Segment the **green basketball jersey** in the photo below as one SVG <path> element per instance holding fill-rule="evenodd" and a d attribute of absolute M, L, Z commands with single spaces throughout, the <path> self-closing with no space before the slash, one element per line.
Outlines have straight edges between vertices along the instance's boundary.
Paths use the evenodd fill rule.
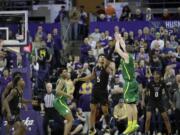
<path fill-rule="evenodd" d="M 135 78 L 135 74 L 134 61 L 131 55 L 129 53 L 129 63 L 125 63 L 125 61 L 126 60 L 122 59 L 121 60 L 122 74 L 125 81 L 133 81 Z"/>
<path fill-rule="evenodd" d="M 56 98 L 66 101 L 67 101 L 67 97 L 62 95 L 63 96 L 57 96 Z M 64 83 L 62 89 L 63 92 L 67 93 L 67 90 L 66 83 Z"/>

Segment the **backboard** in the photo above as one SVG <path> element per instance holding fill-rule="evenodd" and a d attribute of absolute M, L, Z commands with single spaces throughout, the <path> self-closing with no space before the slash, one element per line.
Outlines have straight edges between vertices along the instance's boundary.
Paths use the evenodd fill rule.
<path fill-rule="evenodd" d="M 3 40 L 3 46 L 8 46 L 13 47 L 18 46 L 18 47 L 22 46 L 27 45 L 28 41 L 28 11 L 0 11 L 0 39 Z"/>

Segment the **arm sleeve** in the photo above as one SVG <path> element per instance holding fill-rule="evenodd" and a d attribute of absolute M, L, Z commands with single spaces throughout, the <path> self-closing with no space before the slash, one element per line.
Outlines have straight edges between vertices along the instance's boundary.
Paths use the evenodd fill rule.
<path fill-rule="evenodd" d="M 107 56 L 108 61 L 109 60 L 112 60 L 112 55 L 114 51 L 115 47 L 114 47 L 112 48 L 111 48 Z"/>

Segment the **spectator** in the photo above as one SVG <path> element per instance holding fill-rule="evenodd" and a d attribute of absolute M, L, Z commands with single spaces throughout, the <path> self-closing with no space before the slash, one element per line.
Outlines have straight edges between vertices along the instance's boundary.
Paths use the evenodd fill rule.
<path fill-rule="evenodd" d="M 180 112 L 180 75 L 177 75 L 176 78 L 176 82 L 177 86 L 176 90 L 174 94 L 173 100 L 175 113 L 175 117 L 176 127 L 178 131 L 178 135 L 180 132 L 180 114 L 179 116 Z"/>
<path fill-rule="evenodd" d="M 90 34 L 88 37 L 88 43 L 91 47 L 92 50 L 96 48 L 96 41 L 94 41 L 92 36 Z"/>
<path fill-rule="evenodd" d="M 135 21 L 139 21 L 143 20 L 143 14 L 142 14 L 140 9 L 136 9 L 136 11 L 134 15 L 133 16 L 133 20 Z"/>
<path fill-rule="evenodd" d="M 47 47 L 53 51 L 54 51 L 53 48 L 53 40 L 52 35 L 53 34 L 49 33 L 47 35 L 46 43 Z"/>
<path fill-rule="evenodd" d="M 69 14 L 71 26 L 71 39 L 73 40 L 77 40 L 78 38 L 78 24 L 80 17 L 80 11 L 75 7 L 73 7 Z"/>
<path fill-rule="evenodd" d="M 175 50 L 179 44 L 178 43 L 175 39 L 175 35 L 171 35 L 170 38 L 170 44 L 171 48 L 173 48 Z"/>
<path fill-rule="evenodd" d="M 175 73 L 174 69 L 170 68 L 166 68 L 164 76 L 164 80 L 166 87 L 167 90 L 170 98 L 172 100 L 173 99 L 174 91 L 173 86 L 174 88 L 175 82 Z"/>
<path fill-rule="evenodd" d="M 118 134 L 120 134 L 125 130 L 127 126 L 127 123 L 128 119 L 127 121 L 126 107 L 124 103 L 124 99 L 122 98 L 120 98 L 118 103 L 114 108 L 113 115 L 115 119 L 115 123 L 117 124 L 115 124 L 118 130 Z"/>
<path fill-rule="evenodd" d="M 87 23 L 88 15 L 84 8 L 83 4 L 81 7 L 80 5 L 80 18 L 78 24 L 78 33 L 79 37 L 78 38 L 82 40 L 83 39 L 87 36 Z"/>
<path fill-rule="evenodd" d="M 84 125 L 85 119 L 83 115 L 83 112 L 81 108 L 78 108 L 76 114 L 75 118 L 72 125 L 72 129 L 70 135 L 73 135 L 80 134 L 82 130 Z"/>
<path fill-rule="evenodd" d="M 119 28 L 119 26 L 115 26 L 114 29 L 114 33 L 120 33 Z"/>
<path fill-rule="evenodd" d="M 156 32 L 155 34 L 156 30 L 154 27 L 151 27 L 150 30 L 150 34 L 154 39 Z"/>
<path fill-rule="evenodd" d="M 102 32 L 101 35 L 100 41 L 99 41 L 101 45 L 104 49 L 105 54 L 108 54 L 108 50 L 109 50 L 108 46 L 108 42 L 110 42 L 106 39 L 105 35 L 106 34 Z"/>
<path fill-rule="evenodd" d="M 45 40 L 46 38 L 46 34 L 43 30 L 43 27 L 42 26 L 38 26 L 37 31 L 35 35 L 36 38 L 39 38 L 39 40 Z"/>
<path fill-rule="evenodd" d="M 34 55 L 32 58 L 31 66 L 30 64 L 31 70 L 31 74 L 32 74 L 31 78 L 33 87 L 34 89 L 37 88 L 38 88 L 38 80 L 37 82 L 39 68 L 39 64 L 36 59 Z"/>
<path fill-rule="evenodd" d="M 131 45 L 132 46 L 134 42 L 133 40 L 129 38 L 129 33 L 128 32 L 124 32 L 123 35 L 124 40 L 126 45 Z"/>
<path fill-rule="evenodd" d="M 136 72 L 137 74 L 136 80 L 140 83 L 138 84 L 142 84 L 143 88 L 144 88 L 147 82 L 146 75 L 148 69 L 147 68 L 145 65 L 145 60 L 144 59 L 140 59 L 138 62 L 138 67 Z"/>
<path fill-rule="evenodd" d="M 129 31 L 129 43 L 130 45 L 134 45 L 134 32 L 133 31 Z"/>
<path fill-rule="evenodd" d="M 79 91 L 83 83 L 84 82 L 80 81 L 78 82 L 74 85 L 75 87 L 74 96 L 74 100 L 75 98 L 77 103 L 78 102 L 81 94 L 80 95 Z M 78 78 L 86 76 L 87 75 L 83 72 L 83 68 L 82 64 L 78 63 L 80 64 L 77 64 L 77 66 L 76 71 L 75 69 L 76 74 L 75 78 Z"/>
<path fill-rule="evenodd" d="M 95 14 L 98 22 L 99 21 L 101 20 L 100 17 L 102 15 L 106 16 L 105 15 L 105 12 L 104 7 L 98 6 L 97 5 Z"/>
<path fill-rule="evenodd" d="M 173 68 L 175 70 L 175 74 L 178 74 L 179 72 L 180 67 L 178 66 L 180 65 L 178 61 L 177 63 L 176 56 L 176 54 L 174 53 L 172 53 L 170 55 L 169 54 L 170 60 L 167 66 Z"/>
<path fill-rule="evenodd" d="M 101 42 L 97 42 L 96 44 L 96 48 L 93 53 L 94 56 L 97 61 L 97 59 L 99 54 L 104 54 L 104 49 L 100 43 Z"/>
<path fill-rule="evenodd" d="M 166 29 L 165 28 L 164 33 L 162 37 L 163 38 L 165 43 L 169 40 L 170 40 L 170 36 L 168 30 Z"/>
<path fill-rule="evenodd" d="M 171 18 L 171 16 L 168 9 L 166 7 L 164 10 L 163 8 L 163 13 L 161 19 L 164 20 L 170 20 Z"/>
<path fill-rule="evenodd" d="M 89 52 L 91 49 L 91 47 L 88 43 L 88 38 L 85 38 L 84 40 L 84 44 L 82 45 L 81 46 L 80 52 L 81 50 L 80 54 L 81 52 L 81 56 L 80 61 L 83 63 L 88 61 L 89 56 Z"/>
<path fill-rule="evenodd" d="M 176 57 L 178 62 L 180 62 L 180 47 L 179 45 L 176 49 Z"/>
<path fill-rule="evenodd" d="M 143 34 L 142 38 L 148 43 L 148 47 L 149 47 L 153 39 L 154 38 L 150 35 L 150 31 L 148 27 L 144 27 L 143 30 Z"/>
<path fill-rule="evenodd" d="M 38 88 L 42 89 L 44 88 L 44 84 L 43 84 L 46 78 L 47 79 L 49 75 L 49 62 L 51 62 L 52 56 L 45 45 L 41 45 L 41 47 L 37 50 L 38 54 L 37 52 L 37 59 L 38 57 L 37 61 L 39 64 L 38 79 Z"/>
<path fill-rule="evenodd" d="M 151 21 L 155 18 L 154 17 L 152 13 L 151 8 L 146 8 L 145 20 L 147 21 Z"/>
<path fill-rule="evenodd" d="M 119 100 L 119 99 L 123 97 L 123 85 L 121 81 L 120 82 L 120 78 L 119 74 L 116 74 L 113 81 L 110 86 L 111 98 L 112 102 L 112 106 L 114 109 L 114 106 L 118 104 Z"/>
<path fill-rule="evenodd" d="M 94 41 L 98 42 L 99 41 L 101 36 L 99 28 L 95 28 L 93 33 L 91 33 L 91 37 L 92 37 Z"/>
<path fill-rule="evenodd" d="M 107 29 L 105 32 L 105 38 L 108 40 L 112 40 L 112 38 L 109 34 L 109 31 Z"/>
<path fill-rule="evenodd" d="M 169 41 L 166 41 L 165 46 L 163 50 L 164 55 L 165 54 L 168 54 L 168 52 L 174 52 L 175 50 L 171 45 Z"/>
<path fill-rule="evenodd" d="M 164 34 L 165 30 L 165 27 L 164 26 L 160 26 L 159 32 L 160 34 L 161 39 L 162 38 Z"/>
<path fill-rule="evenodd" d="M 68 25 L 69 23 L 68 24 L 69 20 L 69 16 L 68 13 L 65 9 L 65 6 L 61 6 L 61 9 L 58 14 L 56 18 L 55 17 L 55 22 L 60 22 L 61 26 L 61 36 L 63 40 L 67 40 L 69 38 L 67 37 L 66 37 Z"/>
<path fill-rule="evenodd" d="M 45 40 L 44 40 L 40 37 L 38 35 L 34 37 L 36 38 L 35 39 L 33 45 L 32 52 L 33 50 L 32 54 L 35 55 L 36 59 L 38 59 L 38 51 L 42 46 L 46 46 L 46 44 Z"/>
<path fill-rule="evenodd" d="M 141 40 L 142 36 L 143 38 L 143 33 L 142 29 L 138 29 L 138 32 L 136 37 L 135 38 L 135 39 L 140 40 Z"/>
<path fill-rule="evenodd" d="M 79 91 L 81 95 L 79 99 L 79 103 L 77 104 L 79 104 L 79 108 L 81 108 L 83 112 L 83 116 L 84 115 L 86 120 L 85 123 L 83 130 L 83 133 L 86 134 L 87 134 L 90 127 L 89 122 L 90 124 L 90 106 L 91 96 L 93 84 L 89 81 L 85 82 L 81 85 L 80 91 Z"/>
<path fill-rule="evenodd" d="M 61 6 L 61 9 L 58 14 L 56 18 L 55 17 L 55 22 L 59 22 L 61 23 L 66 20 L 63 19 L 67 19 L 68 15 L 67 11 L 65 11 L 65 6 Z"/>
<path fill-rule="evenodd" d="M 88 63 L 84 63 L 83 66 L 83 71 L 86 75 L 90 75 L 91 73 L 90 69 L 89 68 L 89 64 Z"/>
<path fill-rule="evenodd" d="M 60 36 L 59 37 L 58 29 L 56 28 L 54 28 L 52 32 L 53 42 L 54 43 L 53 47 L 54 51 L 53 63 L 53 67 L 56 68 L 61 66 L 60 59 L 62 57 L 60 57 L 62 49 L 63 49 L 63 47 Z"/>
<path fill-rule="evenodd" d="M 120 21 L 130 21 L 131 19 L 131 11 L 128 5 L 127 5 L 123 7 L 122 13 L 120 17 Z"/>
<path fill-rule="evenodd" d="M 153 55 L 152 60 L 150 63 L 151 63 L 151 69 L 153 73 L 155 70 L 162 71 L 162 67 L 163 69 L 162 65 L 163 66 L 161 61 L 157 55 Z"/>
<path fill-rule="evenodd" d="M 141 46 L 140 51 L 137 55 L 136 57 L 136 61 L 140 61 L 142 58 L 145 62 L 149 63 L 149 56 L 146 52 L 145 54 L 145 49 L 146 48 L 142 47 Z"/>
<path fill-rule="evenodd" d="M 106 22 L 107 20 L 106 15 L 104 14 L 100 14 L 98 20 L 100 22 Z"/>
<path fill-rule="evenodd" d="M 161 51 L 164 47 L 164 41 L 160 39 L 160 33 L 158 32 L 157 31 L 156 36 L 155 41 L 154 39 L 151 43 L 151 47 L 150 45 L 151 50 L 157 48 L 159 48 Z"/>
<path fill-rule="evenodd" d="M 54 52 L 54 44 L 53 40 L 52 35 L 51 33 L 48 33 L 46 42 L 47 50 L 48 48 L 50 55 L 51 53 L 52 59 L 51 63 L 53 66 Z"/>

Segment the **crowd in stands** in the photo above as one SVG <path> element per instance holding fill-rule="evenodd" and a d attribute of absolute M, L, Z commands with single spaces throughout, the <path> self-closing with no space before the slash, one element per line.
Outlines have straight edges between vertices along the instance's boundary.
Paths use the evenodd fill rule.
<path fill-rule="evenodd" d="M 166 8 L 162 10 L 162 14 L 157 14 L 153 13 L 151 8 L 146 8 L 146 9 L 143 13 L 140 8 L 138 8 L 134 11 L 136 12 L 132 12 L 128 5 L 127 5 L 123 7 L 121 15 L 119 15 L 115 8 L 111 5 L 109 4 L 106 9 L 102 8 L 99 6 L 98 5 L 97 10 L 95 14 L 97 22 L 98 21 L 102 21 L 100 22 L 109 21 L 146 21 L 163 20 L 178 20 L 180 16 L 180 8 L 177 8 L 177 9 L 176 13 L 173 14 Z"/>
<path fill-rule="evenodd" d="M 88 36 L 84 35 L 84 30 L 87 26 L 85 19 L 87 16 L 82 6 L 80 11 L 74 8 L 70 14 L 72 24 L 78 26 L 81 35 L 73 35 L 75 40 L 77 38 L 85 40 L 83 44 L 80 48 L 80 56 L 73 56 L 70 54 L 66 55 L 64 54 L 60 36 L 58 29 L 54 28 L 51 33 L 46 33 L 41 25 L 37 28 L 37 32 L 34 38 L 33 49 L 31 54 L 31 73 L 32 87 L 34 95 L 40 98 L 41 106 L 39 111 L 45 113 L 44 120 L 44 132 L 47 128 L 47 124 L 51 128 L 52 132 L 58 129 L 62 132 L 65 121 L 62 118 L 57 120 L 59 116 L 50 114 L 53 109 L 52 103 L 55 93 L 56 82 L 59 77 L 58 70 L 62 67 L 66 67 L 70 77 L 66 80 L 67 86 L 67 92 L 73 95 L 73 100 L 68 100 L 68 104 L 73 112 L 74 119 L 71 135 L 83 133 L 84 134 L 88 133 L 90 110 L 90 99 L 93 86 L 93 82 L 78 82 L 74 85 L 73 80 L 76 78 L 85 76 L 91 73 L 99 54 L 109 54 L 110 49 L 114 47 L 115 42 L 114 39 L 114 35 L 110 35 L 108 30 L 102 32 L 99 28 L 95 28 L 94 32 L 89 34 Z M 169 33 L 167 29 L 163 26 L 159 29 L 144 27 L 143 29 L 139 29 L 137 32 L 133 31 L 128 32 L 126 31 L 121 31 L 118 26 L 114 26 L 114 32 L 119 32 L 123 37 L 127 46 L 131 48 L 133 57 L 135 61 L 136 74 L 136 78 L 139 83 L 139 90 L 140 98 L 137 104 L 138 108 L 140 129 L 137 131 L 140 133 L 144 133 L 145 113 L 147 96 L 144 104 L 142 101 L 141 96 L 143 91 L 145 91 L 147 84 L 153 79 L 152 75 L 153 71 L 157 70 L 161 72 L 161 77 L 166 84 L 170 100 L 174 103 L 174 107 L 167 103 L 167 97 L 164 95 L 164 107 L 165 105 L 170 119 L 173 135 L 177 132 L 180 133 L 180 120 L 179 116 L 180 110 L 180 76 L 178 75 L 180 72 L 180 32 L 178 29 L 174 29 L 172 33 Z M 116 124 L 116 116 L 126 118 L 126 114 L 124 114 L 123 91 L 123 82 L 120 61 L 121 58 L 114 52 L 112 58 L 116 65 L 116 72 L 115 76 L 111 76 L 108 84 L 111 121 L 111 127 L 115 132 L 117 131 L 122 132 L 122 127 Z M 0 72 L 2 72 L 0 78 L 0 84 L 3 84 L 2 91 L 11 78 L 9 72 L 10 65 L 7 55 L 4 51 L 1 51 L 0 56 Z M 116 20 L 126 21 L 143 19 L 148 21 L 154 19 L 150 9 L 148 7 L 146 16 L 141 13 L 140 9 L 136 9 L 136 14 L 132 17 L 130 9 L 126 6 L 123 10 L 121 17 Z M 151 122 L 151 133 L 165 133 L 164 127 L 161 116 L 159 114 L 158 110 L 155 110 Z M 96 127 L 100 132 L 105 123 L 100 108 L 97 114 Z M 64 11 L 62 6 L 62 9 L 57 17 L 56 22 L 61 22 L 61 25 L 65 25 L 66 23 L 63 24 L 65 17 L 69 18 L 69 14 Z M 163 15 L 161 19 L 164 20 L 172 19 L 167 10 L 164 10 Z M 57 119 L 56 123 L 51 121 Z M 136 35 L 133 33 L 139 33 Z"/>

